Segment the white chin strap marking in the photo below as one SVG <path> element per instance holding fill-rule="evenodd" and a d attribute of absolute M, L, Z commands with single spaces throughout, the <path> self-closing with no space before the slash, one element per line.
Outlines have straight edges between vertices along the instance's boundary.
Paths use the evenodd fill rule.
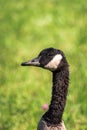
<path fill-rule="evenodd" d="M 60 63 L 62 59 L 62 55 L 60 54 L 56 54 L 58 55 L 55 55 L 51 61 L 46 65 L 45 64 L 45 68 L 46 68 L 53 71 L 57 69 L 59 64 L 60 64 Z"/>

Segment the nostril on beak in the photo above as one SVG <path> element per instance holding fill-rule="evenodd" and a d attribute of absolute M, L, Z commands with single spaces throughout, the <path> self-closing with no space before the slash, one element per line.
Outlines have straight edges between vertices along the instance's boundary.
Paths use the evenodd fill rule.
<path fill-rule="evenodd" d="M 32 59 L 31 62 L 38 62 L 39 60 L 38 56 L 37 58 Z"/>
<path fill-rule="evenodd" d="M 33 59 L 32 62 L 35 62 L 35 59 Z"/>

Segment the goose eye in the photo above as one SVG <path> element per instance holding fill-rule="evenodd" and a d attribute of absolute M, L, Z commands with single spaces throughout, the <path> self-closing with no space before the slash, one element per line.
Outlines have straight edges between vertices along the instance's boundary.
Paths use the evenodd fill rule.
<path fill-rule="evenodd" d="M 48 53 L 47 56 L 53 56 L 53 54 Z"/>

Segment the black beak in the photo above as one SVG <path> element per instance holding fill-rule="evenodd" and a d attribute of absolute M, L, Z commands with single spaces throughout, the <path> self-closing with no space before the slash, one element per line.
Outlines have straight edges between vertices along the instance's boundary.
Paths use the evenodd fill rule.
<path fill-rule="evenodd" d="M 25 62 L 24 62 L 20 65 L 25 66 L 38 66 L 39 68 L 40 64 L 39 59 L 41 58 L 37 57 L 29 61 Z"/>

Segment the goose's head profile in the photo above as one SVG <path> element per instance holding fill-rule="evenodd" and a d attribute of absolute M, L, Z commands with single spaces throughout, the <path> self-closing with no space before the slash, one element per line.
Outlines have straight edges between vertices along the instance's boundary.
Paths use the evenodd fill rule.
<path fill-rule="evenodd" d="M 24 62 L 20 65 L 25 66 L 34 66 L 41 67 L 45 69 L 47 69 L 51 71 L 55 71 L 60 69 L 66 66 L 67 64 L 67 62 L 63 52 L 60 50 L 53 48 L 47 48 L 43 50 L 42 50 L 37 57 L 33 59 L 26 62 Z"/>

